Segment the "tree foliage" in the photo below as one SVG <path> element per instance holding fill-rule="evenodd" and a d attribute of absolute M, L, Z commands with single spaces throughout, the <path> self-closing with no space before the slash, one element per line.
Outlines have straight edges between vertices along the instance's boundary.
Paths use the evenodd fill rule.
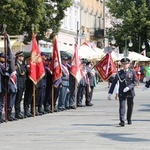
<path fill-rule="evenodd" d="M 118 45 L 122 52 L 124 50 L 125 44 L 124 44 L 126 39 L 129 43 L 130 38 L 131 39 L 133 43 L 133 47 L 131 48 L 130 49 L 134 51 L 139 52 L 141 51 L 141 46 L 144 41 L 146 44 L 146 48 L 150 50 L 150 48 L 148 44 L 147 39 L 150 39 L 150 1 L 148 0 L 108 0 L 107 4 L 106 4 L 112 16 L 116 18 L 122 22 L 115 21 L 114 23 L 113 21 L 113 27 L 111 30 L 111 34 L 113 34 L 116 39 Z"/>
<path fill-rule="evenodd" d="M 37 34 L 39 39 L 41 39 L 45 38 L 45 33 L 46 33 L 48 29 L 52 29 L 53 32 L 51 37 L 49 38 L 53 38 L 59 31 L 61 25 L 61 21 L 64 17 L 65 15 L 64 11 L 69 7 L 72 5 L 72 0 L 64 0 L 66 1 L 60 0 L 11 0 L 0 0 L 0 28 L 2 33 L 3 31 L 3 24 L 7 24 L 7 32 L 11 35 L 17 35 L 24 34 L 25 32 L 29 35 L 27 36 L 24 42 L 31 41 L 32 29 L 31 25 L 34 24 L 34 30 Z M 52 15 L 55 14 L 55 17 Z M 49 40 L 51 39 L 46 39 Z"/>

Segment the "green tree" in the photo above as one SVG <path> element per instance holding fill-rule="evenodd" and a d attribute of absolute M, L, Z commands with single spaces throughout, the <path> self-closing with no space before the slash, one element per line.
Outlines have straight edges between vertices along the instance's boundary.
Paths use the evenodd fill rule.
<path fill-rule="evenodd" d="M 25 38 L 25 43 L 31 40 L 32 31 L 31 29 L 31 25 L 34 24 L 35 26 L 34 30 L 37 34 L 39 39 L 41 39 L 45 38 L 45 33 L 46 33 L 48 29 L 52 29 L 53 31 L 51 36 L 50 39 L 46 39 L 48 40 L 52 39 L 59 31 L 61 24 L 61 20 L 64 18 L 65 14 L 65 10 L 72 5 L 72 1 L 70 0 L 64 0 L 66 1 L 60 0 L 11 0 L 0 0 L 0 28 L 3 33 L 3 24 L 7 24 L 7 32 L 11 35 L 18 35 L 22 34 L 26 31 L 28 33 L 28 37 Z M 52 15 L 55 14 L 55 17 Z"/>
<path fill-rule="evenodd" d="M 120 20 L 120 23 L 116 21 L 117 22 L 113 22 L 113 27 L 111 30 L 111 34 L 113 34 L 116 39 L 117 43 L 121 50 L 122 51 L 124 50 L 125 44 L 125 40 L 129 41 L 131 39 L 133 43 L 133 47 L 131 48 L 130 49 L 137 52 L 141 52 L 141 46 L 144 41 L 146 44 L 146 49 L 149 50 L 150 50 L 150 48 L 148 44 L 147 39 L 150 39 L 150 1 L 148 0 L 108 0 L 108 1 L 106 4 L 106 5 L 109 9 L 109 11 L 113 17 L 114 17 L 119 20 Z"/>

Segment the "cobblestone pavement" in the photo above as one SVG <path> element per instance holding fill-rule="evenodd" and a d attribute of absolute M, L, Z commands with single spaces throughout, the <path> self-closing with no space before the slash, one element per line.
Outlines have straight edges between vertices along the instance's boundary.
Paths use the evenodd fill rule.
<path fill-rule="evenodd" d="M 58 149 L 65 150 L 150 150 L 150 89 L 143 91 L 141 90 L 144 85 L 142 84 L 138 87 L 135 88 L 136 92 L 136 96 L 134 102 L 133 123 L 132 125 L 125 124 L 125 127 L 118 127 L 119 120 L 118 113 L 118 100 L 115 100 L 115 96 L 113 95 L 111 100 L 107 100 L 107 92 L 108 88 L 106 82 L 100 82 L 94 91 L 94 95 L 93 100 L 94 106 L 90 107 L 82 107 L 75 110 L 69 110 L 52 114 L 48 114 L 41 116 L 29 118 L 17 121 L 0 124 L 0 150 L 60 150 Z"/>

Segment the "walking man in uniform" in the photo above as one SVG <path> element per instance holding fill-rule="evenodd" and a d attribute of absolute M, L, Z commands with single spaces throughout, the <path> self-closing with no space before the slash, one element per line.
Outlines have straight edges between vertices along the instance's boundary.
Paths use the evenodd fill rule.
<path fill-rule="evenodd" d="M 125 112 L 126 99 L 127 101 L 127 118 L 126 118 L 129 125 L 132 124 L 131 118 L 133 109 L 134 102 L 133 101 L 135 94 L 134 88 L 137 84 L 137 82 L 136 75 L 134 70 L 129 68 L 130 66 L 130 59 L 126 58 L 122 58 L 121 61 L 123 69 L 119 71 L 118 71 L 112 84 L 108 93 L 108 97 L 111 98 L 111 94 L 112 94 L 116 84 L 119 79 L 119 94 L 118 92 L 119 100 L 119 113 L 120 121 L 119 125 L 123 127 L 124 126 L 125 126 Z"/>

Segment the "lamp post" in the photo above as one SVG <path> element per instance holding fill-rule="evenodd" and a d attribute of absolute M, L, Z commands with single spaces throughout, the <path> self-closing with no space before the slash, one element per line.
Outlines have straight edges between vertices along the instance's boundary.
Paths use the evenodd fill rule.
<path fill-rule="evenodd" d="M 128 48 L 126 48 L 129 46 L 130 47 L 134 46 L 133 45 L 131 38 L 129 41 L 129 44 L 128 43 L 128 37 L 126 33 L 125 35 L 125 47 L 124 56 L 127 57 L 128 57 L 129 51 L 128 53 Z M 127 44 L 129 45 L 128 46 L 127 45 Z"/>
<path fill-rule="evenodd" d="M 79 33 L 82 28 L 81 26 L 79 30 L 79 22 L 77 20 L 77 31 L 75 39 L 76 40 L 76 44 L 78 44 L 78 41 L 79 37 L 83 37 L 81 38 L 85 37 L 84 31 L 83 29 L 82 34 L 83 35 L 79 36 Z"/>

